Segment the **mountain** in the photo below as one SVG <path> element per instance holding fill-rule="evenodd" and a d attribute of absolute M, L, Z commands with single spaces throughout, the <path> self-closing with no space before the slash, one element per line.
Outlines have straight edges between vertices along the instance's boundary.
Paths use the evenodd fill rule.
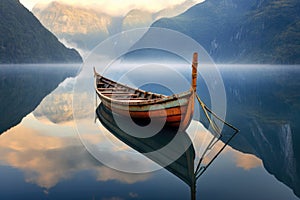
<path fill-rule="evenodd" d="M 157 21 L 151 26 L 158 27 L 167 28 L 181 32 L 191 37 L 201 44 L 216 62 L 237 63 L 278 63 L 293 64 L 300 63 L 300 2 L 296 0 L 258 0 L 254 1 L 234 0 L 206 0 L 205 2 L 195 5 L 184 13 L 178 16 L 169 19 L 164 18 Z"/>
<path fill-rule="evenodd" d="M 60 3 L 56 2 L 52 2 L 52 3 L 44 5 L 45 4 L 38 4 L 33 8 L 33 12 L 45 27 L 46 27 L 58 37 L 58 38 L 66 40 L 67 43 L 76 44 L 79 48 L 86 49 L 92 49 L 95 45 L 102 41 L 110 35 L 109 31 L 109 27 L 112 22 L 112 17 L 102 13 L 97 12 L 94 10 Z"/>
<path fill-rule="evenodd" d="M 0 63 L 51 63 L 82 62 L 80 55 L 73 49 L 68 49 L 62 44 L 58 40 L 55 36 L 42 26 L 38 20 L 17 0 L 1 0 L 0 3 L 0 43 Z"/>
<path fill-rule="evenodd" d="M 180 4 L 170 7 L 163 9 L 154 14 L 154 16 L 155 20 L 162 19 L 160 18 L 166 17 L 171 18 L 169 17 L 174 17 L 180 14 L 181 13 L 185 12 L 186 10 L 190 8 L 196 4 L 205 1 L 203 0 L 198 1 L 190 0 L 186 0 Z"/>
<path fill-rule="evenodd" d="M 136 9 L 131 10 L 124 16 L 110 16 L 104 13 L 100 10 L 96 8 L 94 9 L 90 8 L 88 9 L 81 6 L 77 6 L 56 2 L 46 4 L 40 3 L 34 6 L 33 11 L 35 15 L 41 22 L 45 26 L 59 38 L 72 46 L 76 47 L 85 51 L 87 50 L 91 50 L 108 37 L 129 29 L 144 27 L 149 27 L 154 20 L 152 15 L 153 13 Z"/>
<path fill-rule="evenodd" d="M 40 20 L 45 26 L 49 27 L 50 30 L 58 34 L 62 34 L 66 33 L 71 34 L 75 34 L 79 32 L 85 34 L 101 32 L 103 34 L 108 35 L 108 30 L 107 26 L 111 23 L 111 18 L 104 14 L 98 14 L 94 11 L 90 9 L 80 8 L 74 6 L 63 4 L 57 2 L 53 2 L 43 8 L 43 5 L 38 5 L 33 8 L 33 12 Z M 52 14 L 55 13 L 55 15 Z"/>
<path fill-rule="evenodd" d="M 132 9 L 123 19 L 122 28 L 122 30 L 129 30 L 135 28 L 139 28 L 148 27 L 152 24 L 153 20 L 153 14 L 149 12 L 136 9 Z"/>
<path fill-rule="evenodd" d="M 148 27 L 156 20 L 165 17 L 174 16 L 186 10 L 193 5 L 195 5 L 195 1 L 191 0 L 186 0 L 184 3 L 155 12 L 151 12 L 140 9 L 133 9 L 123 16 L 110 16 L 109 14 L 105 14 L 102 10 L 96 7 L 92 8 L 87 8 L 58 2 L 46 3 L 39 3 L 34 6 L 33 11 L 35 15 L 41 22 L 41 23 L 57 36 L 60 40 L 65 42 L 70 45 L 83 50 L 91 50 L 97 45 L 105 39 L 118 33 L 135 28 Z"/>

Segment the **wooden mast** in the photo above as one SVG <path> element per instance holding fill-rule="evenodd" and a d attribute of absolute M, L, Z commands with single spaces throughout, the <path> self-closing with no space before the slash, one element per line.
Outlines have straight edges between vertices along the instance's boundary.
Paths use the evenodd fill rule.
<path fill-rule="evenodd" d="M 192 70 L 192 82 L 191 87 L 192 95 L 190 96 L 188 105 L 186 113 L 182 121 L 180 129 L 182 127 L 188 128 L 186 127 L 190 124 L 194 111 L 194 107 L 195 99 L 197 84 L 197 76 L 198 58 L 198 53 L 195 52 L 193 55 Z"/>
<path fill-rule="evenodd" d="M 192 89 L 194 93 L 192 101 L 193 105 L 193 106 L 192 113 L 194 109 L 194 99 L 196 94 L 197 86 L 197 76 L 198 60 L 198 54 L 196 51 L 193 55 L 192 70 Z M 196 176 L 194 173 L 193 177 L 192 184 L 190 188 L 191 194 L 191 200 L 195 200 L 196 198 Z M 192 167 L 194 168 L 194 166 Z M 192 170 L 194 171 L 194 169 Z"/>
<path fill-rule="evenodd" d="M 192 88 L 194 92 L 196 92 L 197 86 L 197 75 L 198 59 L 198 53 L 195 52 L 193 55 L 192 71 Z"/>

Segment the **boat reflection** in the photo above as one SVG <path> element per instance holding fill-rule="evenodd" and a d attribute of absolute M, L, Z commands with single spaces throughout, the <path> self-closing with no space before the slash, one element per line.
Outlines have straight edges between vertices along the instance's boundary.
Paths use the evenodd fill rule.
<path fill-rule="evenodd" d="M 100 121 L 104 127 L 110 131 L 113 135 L 126 144 L 138 152 L 143 154 L 156 163 L 163 167 L 186 183 L 190 187 L 191 191 L 191 199 L 195 199 L 195 191 L 196 183 L 194 169 L 195 151 L 191 140 L 186 132 L 179 132 L 175 130 L 164 127 L 160 132 L 151 137 L 145 138 L 140 138 L 132 136 L 134 133 L 127 133 L 118 126 L 111 111 L 107 110 L 102 103 L 98 107 L 96 111 L 97 116 Z M 174 154 L 180 154 L 177 159 L 170 161 L 170 158 L 174 158 Z M 159 150 L 164 148 L 163 153 Z M 175 136 L 179 138 L 174 141 Z M 173 145 L 168 145 L 172 141 Z"/>

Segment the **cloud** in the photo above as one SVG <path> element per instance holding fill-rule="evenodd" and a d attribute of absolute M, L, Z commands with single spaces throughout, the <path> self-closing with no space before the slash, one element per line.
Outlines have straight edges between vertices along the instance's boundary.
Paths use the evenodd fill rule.
<path fill-rule="evenodd" d="M 125 0 L 127 1 L 121 0 L 88 0 L 84 1 L 80 0 L 56 0 L 58 2 L 75 5 L 88 7 L 95 8 L 101 8 L 101 11 L 111 15 L 124 15 L 128 12 L 133 9 L 140 9 L 155 12 L 168 8 L 183 4 L 187 2 L 193 2 L 193 4 L 195 4 L 204 1 L 202 0 L 163 0 L 165 1 L 157 0 Z M 20 0 L 21 3 L 31 10 L 35 4 L 39 3 L 40 4 L 46 4 L 50 2 L 55 1 L 53 0 Z"/>
<path fill-rule="evenodd" d="M 31 10 L 34 6 L 36 4 L 42 1 L 38 0 L 20 0 L 20 1 L 27 9 Z"/>

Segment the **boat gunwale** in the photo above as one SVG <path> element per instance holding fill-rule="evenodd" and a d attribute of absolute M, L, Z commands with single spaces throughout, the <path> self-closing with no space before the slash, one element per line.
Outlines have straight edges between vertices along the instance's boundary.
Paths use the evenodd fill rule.
<path fill-rule="evenodd" d="M 139 106 L 155 104 L 162 104 L 167 102 L 185 98 L 193 94 L 194 90 L 191 88 L 188 90 L 178 94 L 175 94 L 168 96 L 156 93 L 150 92 L 145 91 L 140 89 L 136 89 L 128 86 L 111 80 L 105 77 L 104 77 L 98 73 L 95 73 L 96 78 L 95 79 L 95 89 L 97 94 L 102 98 L 113 103 L 124 105 L 135 105 Z M 99 77 L 107 80 L 126 88 L 144 93 L 157 95 L 158 96 L 162 96 L 159 98 L 143 100 L 136 100 L 133 98 L 128 100 L 124 99 L 120 100 L 111 98 L 106 96 L 99 91 L 97 85 L 97 81 Z M 115 88 L 110 88 L 113 89 L 118 87 L 113 87 Z"/>

